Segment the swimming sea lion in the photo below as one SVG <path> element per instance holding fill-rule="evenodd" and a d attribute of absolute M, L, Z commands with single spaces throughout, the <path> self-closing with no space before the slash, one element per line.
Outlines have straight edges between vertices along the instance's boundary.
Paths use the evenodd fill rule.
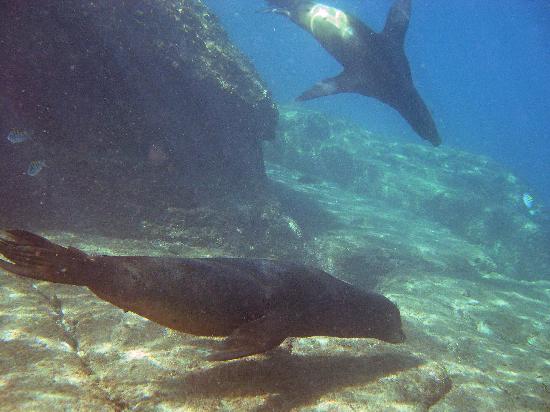
<path fill-rule="evenodd" d="M 203 336 L 228 336 L 220 349 L 209 355 L 208 359 L 217 361 L 234 359 L 264 352 L 276 347 L 287 337 L 304 337 L 320 335 L 342 337 L 370 337 L 393 343 L 404 342 L 399 310 L 391 301 L 379 294 L 364 292 L 317 269 L 290 263 L 261 259 L 219 258 L 190 259 L 165 257 L 130 256 L 92 256 L 74 248 L 57 245 L 39 236 L 23 230 L 0 231 L 0 252 L 5 259 L 0 259 L 0 268 L 21 276 L 58 283 L 86 286 L 99 297 L 127 311 L 131 311 L 164 326 L 186 333 Z"/>
<path fill-rule="evenodd" d="M 408 27 L 411 9 L 411 0 L 397 0 L 391 8 L 383 30 L 378 34 L 357 18 L 338 9 L 308 0 L 266 0 L 268 4 L 276 7 L 264 11 L 285 15 L 296 24 L 310 33 L 343 67 L 343 72 L 337 76 L 323 80 L 299 96 L 297 100 L 307 100 L 332 94 L 352 92 L 375 98 L 392 107 L 404 117 L 416 133 L 436 146 L 442 142 L 429 110 L 414 86 L 408 60 L 404 50 L 405 35 Z"/>

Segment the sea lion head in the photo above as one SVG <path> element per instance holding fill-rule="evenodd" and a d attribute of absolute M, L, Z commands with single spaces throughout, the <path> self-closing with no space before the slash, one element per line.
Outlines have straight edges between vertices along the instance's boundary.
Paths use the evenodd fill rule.
<path fill-rule="evenodd" d="M 403 343 L 405 340 L 405 335 L 402 329 L 402 323 L 399 309 L 395 304 L 385 297 L 381 295 L 375 295 L 375 304 L 370 307 L 366 316 L 364 326 L 369 336 L 390 343 Z"/>
<path fill-rule="evenodd" d="M 405 335 L 402 329 L 402 323 L 399 309 L 394 303 L 382 295 L 374 293 L 362 293 L 346 297 L 344 304 L 338 309 L 331 333 L 331 336 L 350 337 L 374 338 L 391 343 L 401 343 L 405 341 Z"/>

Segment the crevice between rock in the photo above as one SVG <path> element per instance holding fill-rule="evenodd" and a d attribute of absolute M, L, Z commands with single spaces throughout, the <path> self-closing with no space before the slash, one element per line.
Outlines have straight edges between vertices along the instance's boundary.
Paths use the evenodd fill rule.
<path fill-rule="evenodd" d="M 112 406 L 113 410 L 117 412 L 121 411 L 128 410 L 129 406 L 126 401 L 112 396 L 108 390 L 101 385 L 101 379 L 97 377 L 85 356 L 81 356 L 80 344 L 77 335 L 71 322 L 67 320 L 63 308 L 63 304 L 54 290 L 51 295 L 39 289 L 36 284 L 32 284 L 32 288 L 41 298 L 45 300 L 55 316 L 55 320 L 61 329 L 63 334 L 64 340 L 69 346 L 76 357 L 83 371 L 89 378 L 90 385 L 97 390 L 97 391 L 106 402 Z"/>

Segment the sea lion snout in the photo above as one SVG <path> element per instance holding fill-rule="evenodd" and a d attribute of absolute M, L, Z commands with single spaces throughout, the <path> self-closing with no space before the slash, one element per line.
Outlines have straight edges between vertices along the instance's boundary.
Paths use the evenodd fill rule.
<path fill-rule="evenodd" d="M 385 339 L 388 343 L 398 344 L 400 343 L 404 343 L 406 339 L 406 336 L 402 330 L 399 330 L 394 334 Z"/>
<path fill-rule="evenodd" d="M 394 344 L 402 343 L 405 341 L 406 337 L 403 331 L 400 310 L 394 303 L 384 296 L 375 294 L 370 294 L 370 302 L 369 307 L 371 315 L 364 317 L 372 333 L 371 336 L 386 342 Z"/>
<path fill-rule="evenodd" d="M 403 331 L 401 327 L 400 317 L 398 322 L 392 322 L 383 326 L 374 337 L 386 342 L 394 344 L 404 343 L 406 339 L 406 336 Z"/>

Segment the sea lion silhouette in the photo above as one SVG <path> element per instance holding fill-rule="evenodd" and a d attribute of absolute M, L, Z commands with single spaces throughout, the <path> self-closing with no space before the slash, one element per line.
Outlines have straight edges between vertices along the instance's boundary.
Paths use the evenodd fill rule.
<path fill-rule="evenodd" d="M 434 121 L 426 105 L 413 84 L 409 63 L 404 50 L 405 35 L 408 27 L 411 9 L 411 0 L 398 0 L 392 5 L 383 30 L 378 34 L 357 18 L 338 9 L 307 0 L 266 0 L 268 4 L 276 7 L 262 11 L 285 15 L 296 24 L 310 33 L 343 67 L 343 72 L 337 76 L 322 81 L 303 93 L 297 100 L 307 100 L 333 94 L 352 92 L 375 98 L 397 110 L 410 125 L 416 133 L 436 146 L 440 144 L 441 140 Z"/>
<path fill-rule="evenodd" d="M 276 347 L 287 337 L 303 337 L 320 335 L 343 337 L 370 337 L 393 343 L 404 342 L 399 310 L 391 301 L 381 295 L 360 290 L 317 269 L 289 263 L 262 259 L 218 258 L 191 259 L 164 257 L 130 256 L 92 256 L 72 247 L 64 247 L 53 243 L 40 236 L 21 230 L 0 231 L 0 252 L 6 259 L 0 259 L 0 268 L 21 276 L 58 283 L 86 286 L 99 297 L 127 311 L 131 311 L 164 326 L 186 333 L 204 336 L 228 336 L 220 348 L 209 355 L 208 359 L 218 361 L 234 359 L 264 352 Z"/>

